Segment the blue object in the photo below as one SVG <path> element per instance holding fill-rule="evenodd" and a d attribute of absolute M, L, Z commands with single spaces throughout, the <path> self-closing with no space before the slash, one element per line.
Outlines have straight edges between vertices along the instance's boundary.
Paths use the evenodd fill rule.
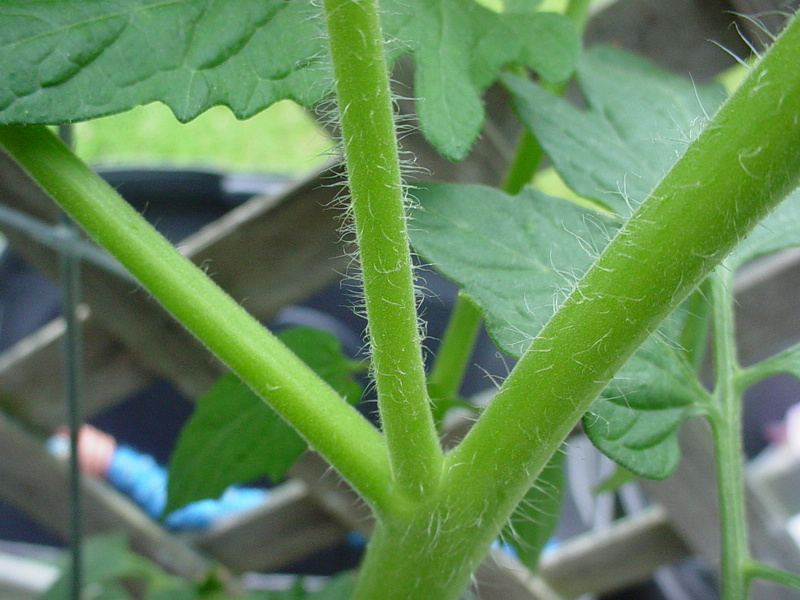
<path fill-rule="evenodd" d="M 130 498 L 152 517 L 159 518 L 162 514 L 166 501 L 167 472 L 153 458 L 124 445 L 119 445 L 113 454 L 107 473 L 107 479 L 115 487 Z M 172 512 L 166 516 L 164 523 L 167 528 L 175 530 L 193 530 L 206 528 L 219 519 L 258 506 L 266 500 L 268 492 L 262 489 L 232 486 L 227 488 L 220 498 L 196 501 Z"/>

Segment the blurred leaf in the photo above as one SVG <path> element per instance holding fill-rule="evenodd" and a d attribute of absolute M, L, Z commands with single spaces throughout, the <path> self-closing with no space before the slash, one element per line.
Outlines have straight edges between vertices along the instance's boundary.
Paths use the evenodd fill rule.
<path fill-rule="evenodd" d="M 617 490 L 624 485 L 636 479 L 636 475 L 629 470 L 619 465 L 617 465 L 613 473 L 592 489 L 594 494 L 600 494 L 606 492 L 612 492 Z"/>
<path fill-rule="evenodd" d="M 351 573 L 344 573 L 338 575 L 333 578 L 321 589 L 312 593 L 307 596 L 308 600 L 350 600 L 354 591 L 356 582 L 356 577 Z"/>
<path fill-rule="evenodd" d="M 698 84 L 662 70 L 634 55 L 616 49 L 597 47 L 582 55 L 578 70 L 578 79 L 589 109 L 579 110 L 565 100 L 545 90 L 536 84 L 511 75 L 504 76 L 504 81 L 514 96 L 513 103 L 520 118 L 533 133 L 565 182 L 581 196 L 597 200 L 618 214 L 626 217 L 631 207 L 641 203 L 704 125 L 706 115 L 713 114 L 724 98 L 723 89 L 715 84 Z"/>
<path fill-rule="evenodd" d="M 161 579 L 167 576 L 159 566 L 136 554 L 131 550 L 126 536 L 122 531 L 92 536 L 83 545 L 83 588 L 94 586 L 98 599 L 121 600 L 128 598 L 128 594 L 118 585 L 121 578 L 134 578 L 147 581 Z M 49 589 L 41 596 L 39 600 L 68 600 L 72 599 L 71 579 L 68 552 L 64 551 L 64 571 Z"/>
<path fill-rule="evenodd" d="M 484 312 L 487 329 L 501 349 L 513 356 L 519 357 L 608 240 L 610 223 L 604 216 L 565 201 L 552 198 L 531 189 L 524 190 L 519 196 L 510 196 L 492 188 L 475 185 L 431 184 L 413 191 L 420 206 L 412 212 L 411 236 L 415 249 L 445 275 L 461 285 L 466 293 Z"/>
<path fill-rule="evenodd" d="M 300 578 L 293 586 L 285 591 L 258 591 L 250 592 L 247 596 L 247 600 L 351 600 L 356 580 L 352 573 L 346 572 L 332 577 L 323 587 L 315 591 L 307 591 Z"/>
<path fill-rule="evenodd" d="M 536 10 L 541 4 L 543 0 L 504 0 L 504 10 L 509 13 L 532 12 Z"/>
<path fill-rule="evenodd" d="M 565 480 L 563 469 L 563 453 L 559 451 L 551 459 L 512 515 L 501 536 L 503 541 L 513 548 L 517 557 L 528 569 L 535 571 L 542 551 L 554 532 L 560 514 Z"/>
<path fill-rule="evenodd" d="M 151 586 L 143 600 L 195 600 L 199 597 L 194 587 L 190 581 L 176 578 L 169 578 L 167 581 L 155 586 Z"/>
<path fill-rule="evenodd" d="M 800 247 L 800 188 L 787 197 L 773 212 L 760 222 L 755 228 L 737 247 L 726 261 L 729 268 L 736 269 L 740 267 L 750 260 L 791 248 Z"/>
<path fill-rule="evenodd" d="M 307 448 L 305 441 L 262 400 L 232 373 L 222 376 L 198 402 L 194 413 L 181 432 L 169 466 L 166 513 L 196 500 L 219 497 L 228 486 L 257 478 L 265 474 L 278 481 L 290 466 Z M 353 379 L 354 363 L 343 355 L 336 337 L 329 333 L 305 327 L 289 329 L 279 335 L 282 341 L 331 386 L 353 403 L 360 399 L 360 387 Z"/>

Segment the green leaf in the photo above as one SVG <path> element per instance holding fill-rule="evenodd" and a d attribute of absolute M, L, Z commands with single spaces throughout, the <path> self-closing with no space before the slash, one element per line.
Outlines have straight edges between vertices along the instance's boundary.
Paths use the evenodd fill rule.
<path fill-rule="evenodd" d="M 513 548 L 517 557 L 528 569 L 535 571 L 542 551 L 552 535 L 560 515 L 564 486 L 563 453 L 557 452 L 543 470 L 539 477 L 515 510 L 500 537 Z"/>
<path fill-rule="evenodd" d="M 228 105 L 238 118 L 247 118 L 280 99 L 291 98 L 307 106 L 319 101 L 327 92 L 328 66 L 318 8 L 305 0 L 73 0 L 65 3 L 42 0 L 5 0 L 0 6 L 0 123 L 54 123 L 78 121 L 118 112 L 158 100 L 169 106 L 180 121 L 187 121 L 216 104 Z"/>
<path fill-rule="evenodd" d="M 670 475 L 678 465 L 680 454 L 677 436 L 678 427 L 710 399 L 686 360 L 683 353 L 671 346 L 656 334 L 649 339 L 625 365 L 583 418 L 584 431 L 595 446 L 610 458 L 638 476 L 654 479 L 663 479 Z"/>
<path fill-rule="evenodd" d="M 600 47 L 587 52 L 581 59 L 578 70 L 578 79 L 589 109 L 584 111 L 533 83 L 510 75 L 503 78 L 514 97 L 513 104 L 521 120 L 533 133 L 565 182 L 579 195 L 596 200 L 620 215 L 627 215 L 631 208 L 642 201 L 704 125 L 706 115 L 713 114 L 724 98 L 722 88 L 714 84 L 697 84 L 661 70 L 638 57 L 618 50 Z"/>
<path fill-rule="evenodd" d="M 696 375 L 685 359 L 683 353 L 661 338 L 660 332 L 648 339 L 626 363 L 603 393 L 605 397 L 610 399 L 618 404 L 639 410 L 657 410 L 692 406 L 698 402 L 707 400 L 708 394 L 697 379 Z"/>
<path fill-rule="evenodd" d="M 413 213 L 411 233 L 415 249 L 451 279 L 458 282 L 483 311 L 488 332 L 504 351 L 519 357 L 550 316 L 565 292 L 569 291 L 608 239 L 613 223 L 591 211 L 528 189 L 515 198 L 493 189 L 470 185 L 431 184 L 416 193 L 419 206 Z M 671 341 L 680 333 L 682 318 L 678 313 L 629 360 L 584 421 L 591 439 L 606 455 L 642 477 L 663 478 L 677 465 L 679 454 L 674 431 L 707 396 L 681 351 Z"/>
<path fill-rule="evenodd" d="M 66 3 L 41 0 L 8 0 L 0 4 L 0 123 L 58 123 L 92 119 L 159 100 L 170 107 L 180 121 L 188 121 L 215 105 L 227 105 L 239 119 L 252 116 L 278 100 L 288 98 L 310 107 L 330 93 L 330 67 L 318 4 L 304 0 L 75 0 Z M 475 3 L 458 0 L 383 0 L 384 27 L 397 56 L 399 51 L 411 51 L 416 57 L 416 91 L 422 128 L 429 140 L 448 158 L 463 158 L 484 122 L 480 93 L 495 80 L 501 68 L 512 62 L 526 64 L 549 80 L 563 80 L 573 72 L 579 50 L 579 39 L 569 21 L 560 15 L 528 12 L 501 15 Z"/>
<path fill-rule="evenodd" d="M 492 188 L 475 185 L 430 184 L 413 192 L 420 206 L 412 212 L 411 236 L 415 249 L 445 275 L 460 284 L 466 293 L 484 312 L 487 329 L 500 348 L 511 355 L 519 357 L 552 314 L 557 306 L 610 238 L 609 221 L 601 215 L 563 200 L 552 198 L 531 189 L 525 190 L 518 196 L 510 196 Z"/>
<path fill-rule="evenodd" d="M 503 350 L 514 356 L 521 355 L 552 313 L 561 296 L 569 290 L 610 236 L 609 222 L 597 214 L 567 202 L 551 198 L 529 189 L 514 198 L 491 188 L 472 185 L 431 184 L 415 192 L 419 206 L 412 214 L 412 238 L 415 248 L 447 276 L 459 283 L 484 312 L 488 331 Z M 641 477 L 664 478 L 676 467 L 680 455 L 674 431 L 691 414 L 693 405 L 705 395 L 682 353 L 660 338 L 680 330 L 677 317 L 668 321 L 662 333 L 655 336 L 627 363 L 584 421 L 589 437 L 601 451 Z"/>
<path fill-rule="evenodd" d="M 680 457 L 680 452 L 676 432 L 679 426 L 688 418 L 689 412 L 686 408 L 679 408 L 644 411 L 634 410 L 601 396 L 593 405 L 592 409 L 583 417 L 583 425 L 588 437 L 596 447 L 613 460 L 638 476 L 658 480 L 668 477 L 677 467 Z"/>
<path fill-rule="evenodd" d="M 536 10 L 542 2 L 542 0 L 504 0 L 504 11 L 509 13 L 532 12 Z"/>
<path fill-rule="evenodd" d="M 480 93 L 497 78 L 501 69 L 509 63 L 519 63 L 529 66 L 547 80 L 560 81 L 569 77 L 573 71 L 580 47 L 578 35 L 567 19 L 560 15 L 545 13 L 497 13 L 476 3 L 459 0 L 406 0 L 392 3 L 383 16 L 386 31 L 391 39 L 396 39 L 401 47 L 413 53 L 415 60 L 415 95 L 420 99 L 417 105 L 421 128 L 429 141 L 445 156 L 454 160 L 462 159 L 476 138 L 483 123 L 484 114 Z"/>
<path fill-rule="evenodd" d="M 333 334 L 310 327 L 297 326 L 283 331 L 277 337 L 296 354 L 316 373 L 351 404 L 355 404 L 360 400 L 362 391 L 360 384 L 353 378 L 354 373 L 363 371 L 365 367 L 362 363 L 348 359 L 342 352 L 341 345 L 338 339 Z"/>
<path fill-rule="evenodd" d="M 181 433 L 169 466 L 166 513 L 195 500 L 218 497 L 229 485 L 250 480 L 266 474 L 273 480 L 279 480 L 291 465 L 307 448 L 305 441 L 262 400 L 232 373 L 222 376 L 198 402 L 195 411 Z M 342 355 L 338 340 L 332 334 L 306 327 L 299 327 L 280 333 L 281 340 L 335 389 L 352 403 L 360 399 L 360 387 L 353 379 L 354 363 Z"/>

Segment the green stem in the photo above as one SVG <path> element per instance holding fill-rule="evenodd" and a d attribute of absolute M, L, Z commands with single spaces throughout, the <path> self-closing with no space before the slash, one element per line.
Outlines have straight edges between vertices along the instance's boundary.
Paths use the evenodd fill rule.
<path fill-rule="evenodd" d="M 747 585 L 745 569 L 749 556 L 747 540 L 742 464 L 741 427 L 741 390 L 736 384 L 738 368 L 732 303 L 733 273 L 723 265 L 715 271 L 711 279 L 711 291 L 713 308 L 715 385 L 712 405 L 707 417 L 711 425 L 714 436 L 716 471 L 720 518 L 721 542 L 721 576 L 722 600 L 744 600 L 747 594 Z"/>
<path fill-rule="evenodd" d="M 742 369 L 739 373 L 737 381 L 741 388 L 744 389 L 772 375 L 780 373 L 791 373 L 795 362 L 796 346 L 792 346 L 761 361 Z"/>
<path fill-rule="evenodd" d="M 393 475 L 400 490 L 412 499 L 422 497 L 437 486 L 441 470 L 442 457 L 427 392 L 414 287 L 414 283 L 390 90 L 376 0 L 325 0 L 324 4 L 355 226 L 360 257 L 374 374 L 383 429 L 388 446 Z"/>
<path fill-rule="evenodd" d="M 515 151 L 502 185 L 502 190 L 511 195 L 516 195 L 529 183 L 536 172 L 544 155 L 543 150 L 529 129 L 525 128 L 520 133 Z"/>
<path fill-rule="evenodd" d="M 591 0 L 570 0 L 565 10 L 565 15 L 573 24 L 578 32 L 583 32 L 588 20 Z"/>
<path fill-rule="evenodd" d="M 795 66 L 800 50 L 800 21 L 796 17 L 742 84 L 618 234 L 538 336 L 464 440 L 446 456 L 443 479 L 429 512 L 382 523 L 376 545 L 370 545 L 356 599 L 410 600 L 420 598 L 455 599 L 516 506 L 568 433 L 614 374 L 641 343 L 759 220 L 800 183 L 800 156 L 795 149 L 800 130 L 800 73 Z"/>
<path fill-rule="evenodd" d="M 530 347 L 465 439 L 446 457 L 441 496 L 458 495 L 464 522 L 472 522 L 486 515 L 508 515 L 592 401 L 637 347 L 735 245 L 745 234 L 800 182 L 800 155 L 795 148 L 800 132 L 800 73 L 795 66 L 800 49 L 800 21 L 796 16 L 764 57 L 613 240 Z"/>
<path fill-rule="evenodd" d="M 49 130 L 42 126 L 2 126 L 0 130 L 0 143 L 6 152 L 96 240 L 123 264 L 157 300 L 283 417 L 353 485 L 369 503 L 376 507 L 387 507 L 394 501 L 386 447 L 381 435 L 353 408 L 221 289 L 200 269 L 180 254 L 110 187 L 67 149 Z M 359 439 L 358 444 L 344 444 L 342 440 Z"/>
<path fill-rule="evenodd" d="M 800 592 L 800 575 L 789 572 L 766 564 L 750 560 L 746 566 L 746 573 L 748 581 L 757 578 L 768 580 L 790 588 Z"/>

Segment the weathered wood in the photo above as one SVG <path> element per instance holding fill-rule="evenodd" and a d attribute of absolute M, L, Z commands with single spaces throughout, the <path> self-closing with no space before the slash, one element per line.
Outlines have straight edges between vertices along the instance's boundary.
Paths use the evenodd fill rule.
<path fill-rule="evenodd" d="M 481 566 L 475 576 L 481 597 L 509 600 L 571 598 L 587 593 L 600 594 L 621 589 L 646 580 L 661 566 L 687 557 L 691 552 L 671 527 L 666 511 L 659 507 L 652 507 L 638 514 L 616 521 L 608 528 L 598 532 L 591 532 L 566 541 L 542 557 L 537 575 L 533 575 L 515 560 L 499 552 L 494 552 Z"/>
<path fill-rule="evenodd" d="M 303 298 L 338 277 L 349 259 L 344 255 L 337 230 L 341 213 L 333 204 L 340 177 L 338 168 L 330 167 L 291 187 L 279 196 L 254 198 L 180 244 L 185 254 L 205 267 L 221 285 L 259 318 L 268 319 L 283 305 Z M 141 291 L 133 291 L 114 275 L 85 265 L 83 271 L 84 297 L 95 313 L 86 323 L 84 332 L 86 393 L 84 412 L 88 416 L 132 394 L 157 376 L 169 377 L 190 399 L 204 392 L 221 370 L 202 345 L 187 333 Z M 47 336 L 35 336 L 0 356 L 0 403 L 29 426 L 49 432 L 61 422 L 58 390 L 60 355 L 57 324 L 52 326 Z M 3 202 L 47 221 L 54 219 L 52 208 L 42 193 L 8 157 L 0 154 L 0 185 L 4 190 Z M 55 275 L 57 262 L 55 254 L 13 231 L 6 234 L 14 247 L 46 272 Z M 47 372 L 46 383 L 27 385 Z"/>
<path fill-rule="evenodd" d="M 706 421 L 696 419 L 684 424 L 680 435 L 682 459 L 676 472 L 665 481 L 642 480 L 641 485 L 647 494 L 666 509 L 675 530 L 686 542 L 695 554 L 701 555 L 711 564 L 718 564 L 720 542 L 717 492 L 715 480 L 712 441 Z M 750 546 L 755 558 L 793 572 L 800 572 L 800 550 L 786 531 L 786 523 L 779 521 L 780 515 L 772 515 L 746 479 L 745 493 Z M 796 592 L 783 588 L 754 586 L 750 597 L 754 600 L 761 598 L 765 600 L 789 600 L 796 597 Z"/>
<path fill-rule="evenodd" d="M 572 597 L 591 592 L 599 594 L 623 588 L 647 580 L 659 567 L 687 557 L 690 553 L 689 548 L 675 532 L 671 525 L 669 516 L 663 508 L 657 506 L 614 522 L 606 529 L 588 533 L 566 541 L 554 551 L 543 555 L 540 568 L 541 575 L 561 596 Z"/>
<path fill-rule="evenodd" d="M 268 572 L 277 571 L 306 556 L 342 541 L 350 530 L 323 509 L 308 492 L 305 485 L 296 479 L 271 490 L 268 502 L 262 506 L 225 519 L 215 524 L 208 530 L 189 538 L 192 543 L 230 568 L 242 572 L 247 571 Z"/>
<path fill-rule="evenodd" d="M 289 475 L 304 482 L 308 491 L 319 505 L 323 507 L 330 515 L 349 529 L 358 531 L 363 534 L 367 535 L 371 532 L 373 525 L 373 518 L 370 509 L 348 484 L 339 476 L 321 456 L 309 450 L 297 461 L 290 468 Z"/>
<path fill-rule="evenodd" d="M 34 429 L 44 432 L 51 431 L 65 420 L 63 402 L 63 370 L 58 366 L 62 364 L 64 345 L 64 320 L 59 318 L 51 322 L 0 355 L 0 404 L 5 412 Z M 123 345 L 108 334 L 96 320 L 89 320 L 84 323 L 83 333 L 94 342 L 84 347 L 83 363 L 94 366 L 86 371 L 82 388 L 82 408 L 89 414 L 108 404 L 110 398 L 124 398 L 147 384 L 152 377 Z"/>
<path fill-rule="evenodd" d="M 47 528 L 65 539 L 69 537 L 69 501 L 67 465 L 47 452 L 42 443 L 0 414 L 0 496 L 22 510 Z M 85 526 L 88 533 L 115 530 L 126 532 L 134 549 L 163 567 L 170 572 L 197 581 L 202 580 L 209 571 L 209 563 L 200 554 L 165 531 L 126 498 L 100 481 L 89 477 L 83 477 L 81 483 L 82 502 Z"/>
<path fill-rule="evenodd" d="M 588 44 L 607 43 L 636 51 L 665 68 L 684 75 L 690 74 L 697 80 L 708 79 L 736 62 L 721 46 L 738 56 L 748 56 L 749 50 L 732 25 L 735 19 L 728 11 L 729 4 L 723 0 L 620 0 L 602 9 L 589 23 L 585 36 Z"/>
<path fill-rule="evenodd" d="M 783 27 L 787 17 L 791 11 L 797 8 L 800 4 L 797 0 L 730 0 L 730 3 L 736 11 L 745 17 L 739 19 L 749 39 L 758 49 L 763 48 L 770 40 L 770 36 L 779 33 Z"/>
<path fill-rule="evenodd" d="M 753 364 L 800 340 L 800 249 L 796 249 L 762 259 L 745 269 L 737 278 L 735 289 L 735 314 L 737 326 L 737 347 L 742 365 Z"/>

